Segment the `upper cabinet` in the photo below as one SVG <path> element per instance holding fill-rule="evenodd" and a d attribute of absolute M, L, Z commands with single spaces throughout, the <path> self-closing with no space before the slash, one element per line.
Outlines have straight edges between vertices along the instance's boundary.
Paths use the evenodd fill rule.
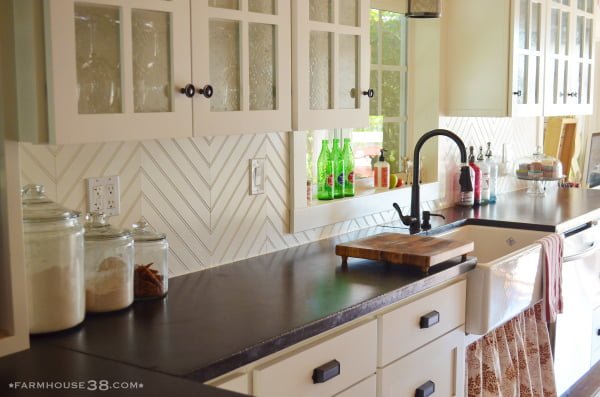
<path fill-rule="evenodd" d="M 594 51 L 593 33 L 594 11 L 594 0 L 551 0 L 548 7 L 547 18 L 548 31 L 546 57 L 546 80 L 544 114 L 548 115 L 583 114 L 592 114 Z"/>
<path fill-rule="evenodd" d="M 193 78 L 197 94 L 194 100 L 194 135 L 212 135 L 287 131 L 291 130 L 291 75 L 290 0 L 192 0 L 191 4 L 192 26 L 192 58 Z"/>
<path fill-rule="evenodd" d="M 33 113 L 40 119 L 35 127 L 41 131 L 32 134 L 25 128 L 26 140 L 59 144 L 192 136 L 284 131 L 291 130 L 291 37 L 289 0 L 78 0 L 44 1 L 38 0 L 14 1 L 17 17 L 28 23 L 37 14 L 43 15 L 38 22 L 44 26 L 38 37 L 28 33 L 36 28 L 33 22 L 16 26 L 15 39 L 18 48 L 40 48 L 41 56 L 23 50 L 17 62 L 25 69 L 17 74 L 21 96 L 32 96 L 30 101 L 22 100 L 24 107 L 35 107 L 34 112 L 24 112 L 23 120 Z M 36 71 L 26 71 L 30 58 L 44 65 Z M 47 98 L 41 103 L 36 99 L 47 94 Z"/>
<path fill-rule="evenodd" d="M 508 1 L 486 0 L 453 0 L 445 3 L 442 22 L 445 33 L 442 37 L 445 52 L 441 67 L 445 84 L 445 114 L 452 116 L 485 116 L 492 117 L 538 115 L 542 114 L 544 34 L 544 0 L 512 0 Z"/>
<path fill-rule="evenodd" d="M 292 0 L 293 46 L 293 79 L 294 105 L 293 130 L 358 127 L 368 126 L 369 99 L 378 94 L 370 87 L 369 0 Z"/>
<path fill-rule="evenodd" d="M 46 0 L 45 5 L 46 80 L 48 100 L 48 122 L 49 142 L 58 144 L 130 139 L 192 136 L 192 101 L 180 90 L 191 82 L 189 1 L 183 0 L 164 1 L 160 0 L 104 0 L 98 1 L 72 0 L 52 1 Z"/>

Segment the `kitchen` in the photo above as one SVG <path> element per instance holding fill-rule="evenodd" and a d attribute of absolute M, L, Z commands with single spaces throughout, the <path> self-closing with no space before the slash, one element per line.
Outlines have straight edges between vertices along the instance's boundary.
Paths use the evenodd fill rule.
<path fill-rule="evenodd" d="M 295 75 L 291 59 L 307 63 L 310 53 L 291 53 L 292 32 L 281 29 L 279 71 L 281 85 L 277 87 L 279 106 L 269 117 L 262 112 L 207 112 L 206 90 L 190 99 L 183 95 L 173 97 L 174 107 L 186 112 L 161 119 L 131 115 L 127 142 L 118 139 L 120 131 L 108 117 L 88 123 L 82 118 L 65 120 L 77 106 L 70 89 L 52 90 L 55 122 L 67 126 L 56 130 L 54 138 L 58 145 L 34 145 L 10 139 L 3 141 L 6 168 L 3 172 L 3 204 L 3 230 L 5 255 L 10 253 L 12 272 L 5 265 L 7 292 L 14 286 L 14 313 L 25 313 L 24 299 L 19 293 L 26 284 L 21 264 L 20 239 L 19 189 L 27 183 L 42 183 L 48 196 L 70 209 L 86 212 L 85 178 L 119 174 L 121 182 L 121 214 L 109 220 L 115 225 L 128 228 L 143 215 L 155 229 L 166 233 L 170 245 L 169 270 L 173 282 L 167 300 L 176 301 L 176 285 L 194 285 L 186 276 L 203 278 L 214 272 L 235 279 L 228 271 L 231 262 L 258 261 L 257 255 L 272 253 L 272 274 L 278 274 L 277 261 L 284 263 L 286 256 L 315 248 L 319 241 L 398 220 L 391 205 L 396 200 L 404 209 L 410 205 L 410 188 L 307 206 L 304 168 L 308 129 L 354 127 L 354 117 L 364 117 L 369 101 L 360 96 L 362 115 L 352 116 L 313 112 L 297 98 L 310 98 L 307 76 Z M 407 49 L 409 87 L 405 115 L 406 147 L 412 147 L 418 136 L 437 127 L 457 132 L 466 143 L 481 145 L 492 140 L 497 158 L 504 143 L 512 162 L 531 154 L 542 140 L 545 120 L 534 108 L 528 116 L 513 116 L 506 97 L 492 97 L 495 82 L 506 92 L 510 75 L 507 55 L 500 50 L 491 54 L 491 64 L 506 65 L 495 80 L 476 75 L 463 60 L 474 56 L 461 53 L 471 46 L 459 46 L 461 30 L 445 30 L 444 24 L 456 17 L 451 6 L 445 3 L 442 19 L 407 19 L 408 37 L 418 42 Z M 447 169 L 459 160 L 451 141 L 441 137 L 436 145 L 424 146 L 423 184 L 421 190 L 423 209 L 437 210 L 451 206 Z M 211 50 L 196 28 L 209 23 L 192 24 L 180 15 L 189 16 L 189 2 L 174 1 L 172 11 L 178 18 L 173 43 L 199 42 L 205 51 Z M 188 52 L 190 45 L 175 44 L 173 49 L 200 69 L 181 73 L 179 61 L 173 65 L 173 79 L 178 85 L 190 82 L 189 75 L 208 75 L 211 69 L 201 51 Z M 290 16 L 302 18 L 302 2 L 279 1 L 278 10 L 289 19 L 253 17 L 253 22 L 287 26 Z M 3 120 L 12 121 L 5 115 L 18 114 L 23 101 L 32 101 L 24 108 L 43 113 L 45 108 L 27 91 L 15 101 L 3 100 Z M 249 164 L 252 159 L 264 159 L 264 194 L 249 195 L 251 174 Z M 26 319 L 16 314 L 14 325 L 1 328 L 17 329 L 8 349 L 24 349 L 29 341 Z M 491 33 L 496 25 L 506 47 L 509 43 L 508 22 L 493 24 L 495 13 L 479 13 L 472 3 L 470 9 Z M 588 137 L 599 128 L 598 112 L 584 109 L 589 116 L 578 116 L 582 137 Z M 499 192 L 506 193 L 528 186 L 508 174 L 499 179 Z M 37 135 L 46 128 L 41 118 L 19 117 L 29 135 Z M 496 206 L 482 207 L 479 217 L 502 216 L 502 197 Z M 564 209 L 564 217 L 573 227 L 589 214 Z M 539 215 L 550 205 L 547 196 L 528 212 Z M 57 87 L 68 87 L 71 83 L 59 80 L 76 74 L 72 65 L 72 73 L 57 73 Z M 488 111 L 478 113 L 459 101 L 464 98 Z M 382 2 L 382 8 L 391 6 L 406 11 L 406 2 Z M 487 101 L 503 104 L 493 118 Z M 291 314 L 281 307 L 276 316 L 282 320 Z M 484 96 L 480 92 L 482 81 L 491 85 Z M 155 131 L 157 139 L 144 139 L 146 131 Z M 585 208 L 598 209 L 598 202 L 591 199 Z M 5 125 L 6 133 L 15 134 L 16 126 Z M 19 69 L 27 67 L 29 57 L 20 60 Z M 293 97 L 298 102 L 296 115 L 291 110 Z M 556 193 L 577 196 L 577 192 L 560 190 Z M 583 157 L 589 140 L 581 139 Z M 452 114 L 444 100 L 459 110 Z M 448 32 L 458 35 L 447 46 L 442 43 L 453 38 Z M 294 120 L 298 132 L 288 133 Z M 561 114 L 577 114 L 571 109 L 563 109 Z M 246 286 L 227 286 L 237 292 Z M 193 81 L 200 89 L 207 81 Z M 213 10 L 220 19 L 226 12 Z M 14 80 L 2 80 L 4 88 Z M 205 16 L 203 9 L 192 14 Z M 343 25 L 338 32 L 349 32 Z M 63 53 L 53 60 L 62 61 Z M 452 72 L 452 79 L 442 77 Z M 226 322 L 219 329 L 228 329 Z M 113 3 L 129 5 L 127 1 Z M 12 320 L 12 314 L 2 320 Z"/>

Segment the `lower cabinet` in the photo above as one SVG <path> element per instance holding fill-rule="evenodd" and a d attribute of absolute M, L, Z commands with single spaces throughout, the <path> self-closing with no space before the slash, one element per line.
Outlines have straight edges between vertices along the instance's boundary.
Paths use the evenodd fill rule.
<path fill-rule="evenodd" d="M 242 373 L 234 373 L 219 379 L 220 380 L 210 384 L 213 386 L 222 389 L 239 393 L 246 394 L 250 394 L 249 379 L 248 374 Z"/>
<path fill-rule="evenodd" d="M 380 397 L 413 396 L 464 396 L 464 375 L 465 357 L 464 326 L 451 332 L 381 369 L 378 369 L 377 378 Z"/>
<path fill-rule="evenodd" d="M 347 390 L 335 395 L 335 397 L 368 397 L 372 396 L 375 397 L 377 392 L 376 375 L 374 374 L 368 378 L 353 386 Z"/>

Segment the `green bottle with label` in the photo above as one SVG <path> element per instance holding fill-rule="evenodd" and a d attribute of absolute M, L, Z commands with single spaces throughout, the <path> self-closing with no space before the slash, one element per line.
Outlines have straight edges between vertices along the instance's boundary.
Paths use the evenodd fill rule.
<path fill-rule="evenodd" d="M 322 148 L 317 163 L 318 182 L 317 197 L 320 200 L 330 200 L 334 198 L 333 166 L 333 162 L 328 145 L 328 140 L 324 139 L 322 142 Z"/>
<path fill-rule="evenodd" d="M 340 141 L 338 138 L 334 138 L 333 141 L 331 154 L 333 162 L 334 188 L 334 198 L 344 198 L 344 187 L 345 183 L 344 168 L 344 160 L 342 155 L 342 151 L 340 147 Z"/>
<path fill-rule="evenodd" d="M 351 145 L 351 138 L 344 138 L 344 145 L 342 155 L 344 162 L 344 172 L 345 178 L 344 193 L 344 197 L 350 197 L 355 195 L 354 174 L 354 159 L 352 150 Z"/>

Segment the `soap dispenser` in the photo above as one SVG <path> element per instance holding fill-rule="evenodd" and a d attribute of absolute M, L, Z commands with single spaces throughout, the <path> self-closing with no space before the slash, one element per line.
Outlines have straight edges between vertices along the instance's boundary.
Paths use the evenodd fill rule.
<path fill-rule="evenodd" d="M 374 185 L 375 189 L 389 189 L 390 175 L 390 164 L 385 161 L 384 152 L 388 150 L 382 149 L 380 151 L 379 161 L 374 165 Z"/>

